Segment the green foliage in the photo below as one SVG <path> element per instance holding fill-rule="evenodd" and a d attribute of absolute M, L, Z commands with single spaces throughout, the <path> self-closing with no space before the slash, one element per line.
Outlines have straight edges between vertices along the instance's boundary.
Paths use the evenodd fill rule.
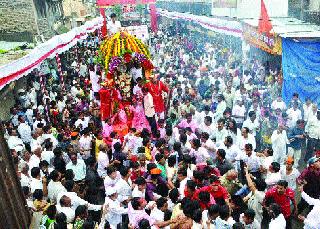
<path fill-rule="evenodd" d="M 70 31 L 69 30 L 66 26 L 62 25 L 64 26 L 60 26 L 57 30 L 57 33 L 60 34 L 66 33 Z"/>
<path fill-rule="evenodd" d="M 140 4 L 139 3 L 136 7 L 136 11 L 138 12 L 140 16 L 143 14 L 144 10 L 144 5 Z"/>
<path fill-rule="evenodd" d="M 122 5 L 116 5 L 114 6 L 113 7 L 113 11 L 117 16 L 119 20 L 122 20 L 123 17 L 122 12 Z"/>
<path fill-rule="evenodd" d="M 9 51 L 0 49 L 0 54 L 4 54 L 8 52 Z"/>

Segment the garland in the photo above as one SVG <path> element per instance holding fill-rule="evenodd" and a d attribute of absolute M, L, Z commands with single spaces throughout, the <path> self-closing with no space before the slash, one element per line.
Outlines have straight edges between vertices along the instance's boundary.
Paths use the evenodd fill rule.
<path fill-rule="evenodd" d="M 147 47 L 142 41 L 126 32 L 118 32 L 112 37 L 103 41 L 100 47 L 100 53 L 101 57 L 104 61 L 104 65 L 107 72 L 109 71 L 109 64 L 112 59 L 112 57 L 118 56 L 118 57 L 122 56 L 127 53 L 134 53 L 143 54 L 148 59 L 150 59 L 150 53 Z"/>

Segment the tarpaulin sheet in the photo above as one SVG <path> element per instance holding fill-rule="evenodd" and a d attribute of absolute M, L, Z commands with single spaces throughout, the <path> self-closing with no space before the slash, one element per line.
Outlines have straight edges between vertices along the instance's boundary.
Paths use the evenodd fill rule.
<path fill-rule="evenodd" d="M 303 101 L 308 97 L 317 104 L 320 104 L 320 41 L 301 40 L 297 40 L 282 38 L 282 48 L 283 52 L 282 54 L 283 76 L 283 88 L 282 92 L 284 100 L 288 103 L 292 97 L 293 92 L 297 92 L 301 100 Z"/>

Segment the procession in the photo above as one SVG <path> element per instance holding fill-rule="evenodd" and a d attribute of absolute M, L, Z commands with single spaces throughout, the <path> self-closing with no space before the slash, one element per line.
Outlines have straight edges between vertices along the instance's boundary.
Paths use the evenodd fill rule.
<path fill-rule="evenodd" d="M 153 2 L 145 1 L 150 9 L 141 16 L 147 23 L 132 23 L 133 19 L 124 20 L 113 8 L 105 9 L 100 5 L 99 17 L 76 27 L 65 35 L 58 35 L 35 49 L 23 59 L 10 63 L 1 70 L 0 84 L 1 90 L 15 90 L 15 99 L 7 119 L 2 119 L 2 131 L 13 172 L 18 182 L 11 181 L 17 190 L 8 195 L 22 196 L 21 206 L 29 219 L 29 228 L 56 229 L 72 228 L 77 229 L 154 229 L 158 228 L 175 229 L 282 229 L 290 228 L 320 229 L 320 119 L 318 81 L 308 82 L 313 73 L 301 78 L 295 70 L 303 67 L 293 61 L 293 52 L 299 52 L 295 45 L 308 45 L 309 62 L 316 57 L 311 46 L 288 36 L 271 37 L 271 24 L 262 0 L 258 31 L 274 43 L 272 48 L 264 46 L 249 52 L 242 43 L 251 33 L 244 29 L 239 34 L 230 21 L 223 26 L 210 26 L 202 16 L 191 18 L 189 13 L 171 12 L 156 8 Z M 22 77 L 25 81 L 19 89 L 14 82 Z M 134 11 L 134 7 L 126 7 L 123 12 Z M 311 72 L 305 57 L 304 66 Z M 133 3 L 129 1 L 125 3 L 107 3 L 124 5 Z M 276 48 L 278 39 L 282 40 L 282 45 Z M 314 69 L 320 66 L 314 63 Z"/>

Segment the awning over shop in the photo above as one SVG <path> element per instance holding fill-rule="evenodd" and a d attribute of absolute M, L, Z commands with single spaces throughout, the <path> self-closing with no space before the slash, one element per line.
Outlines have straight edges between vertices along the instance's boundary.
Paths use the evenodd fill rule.
<path fill-rule="evenodd" d="M 320 38 L 320 27 L 316 25 L 308 23 L 303 22 L 295 18 L 284 17 L 282 18 L 271 18 L 271 22 L 273 27 L 272 33 L 271 35 L 261 34 L 258 31 L 258 27 L 259 19 L 244 19 L 242 22 L 243 32 L 243 36 L 246 41 L 250 44 L 263 50 L 271 54 L 282 55 L 281 37 L 300 38 Z"/>

